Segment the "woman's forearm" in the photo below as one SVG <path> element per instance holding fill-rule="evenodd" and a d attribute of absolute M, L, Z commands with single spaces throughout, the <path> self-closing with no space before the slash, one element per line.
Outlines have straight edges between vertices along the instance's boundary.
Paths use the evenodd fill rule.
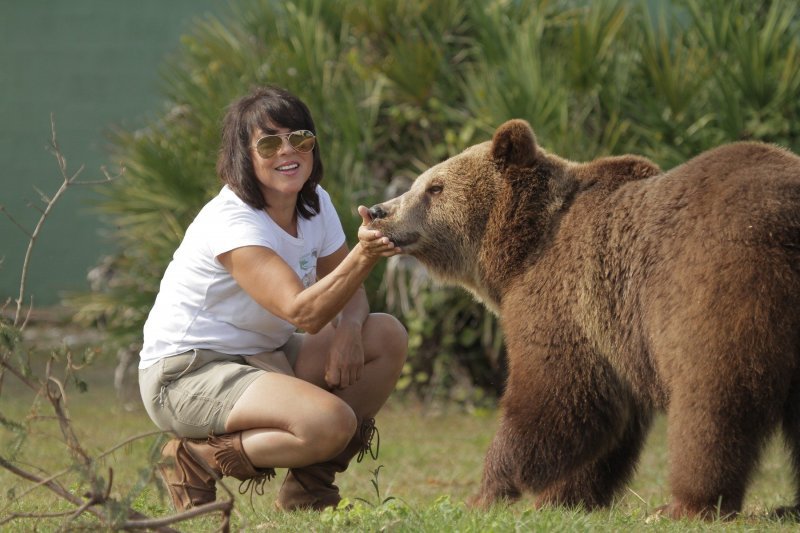
<path fill-rule="evenodd" d="M 360 243 L 357 243 L 337 267 L 317 282 L 297 294 L 289 310 L 289 321 L 299 328 L 311 333 L 317 332 L 345 309 L 343 318 L 364 320 L 368 311 L 363 302 L 353 300 L 353 295 L 361 288 L 364 281 L 380 258 L 365 254 Z"/>

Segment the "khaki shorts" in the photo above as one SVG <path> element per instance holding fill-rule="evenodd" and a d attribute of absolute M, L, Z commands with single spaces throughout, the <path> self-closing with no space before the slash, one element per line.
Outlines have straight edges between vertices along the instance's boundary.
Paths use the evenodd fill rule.
<path fill-rule="evenodd" d="M 292 370 L 302 343 L 303 334 L 294 334 L 280 350 L 248 356 L 228 355 L 210 350 L 198 349 L 164 358 L 147 368 L 139 370 L 139 386 L 145 408 L 151 418 L 160 429 L 173 432 L 181 437 L 204 438 L 212 434 L 225 434 L 225 424 L 233 406 L 252 382 L 265 372 L 276 372 L 289 375 L 294 375 Z"/>

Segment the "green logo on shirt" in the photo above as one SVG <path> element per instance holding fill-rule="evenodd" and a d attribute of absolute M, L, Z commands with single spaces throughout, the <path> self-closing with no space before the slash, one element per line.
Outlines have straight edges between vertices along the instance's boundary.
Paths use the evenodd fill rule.
<path fill-rule="evenodd" d="M 316 268 L 316 263 L 317 251 L 315 250 L 310 253 L 300 258 L 299 265 L 301 270 L 306 271 Z"/>

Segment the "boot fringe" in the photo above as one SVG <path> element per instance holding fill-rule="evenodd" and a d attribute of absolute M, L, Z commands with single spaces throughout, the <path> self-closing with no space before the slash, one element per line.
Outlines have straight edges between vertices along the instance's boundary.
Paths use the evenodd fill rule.
<path fill-rule="evenodd" d="M 263 495 L 266 482 L 275 477 L 277 472 L 272 468 L 256 468 L 244 452 L 240 433 L 209 437 L 208 441 L 210 446 L 214 449 L 214 456 L 223 474 L 234 477 L 241 481 L 239 488 L 240 494 L 244 494 L 250 490 L 259 495 Z"/>
<path fill-rule="evenodd" d="M 376 425 L 374 417 L 363 421 L 359 429 L 359 437 L 361 444 L 356 460 L 360 464 L 368 452 L 374 461 L 378 459 L 380 445 L 380 435 Z"/>

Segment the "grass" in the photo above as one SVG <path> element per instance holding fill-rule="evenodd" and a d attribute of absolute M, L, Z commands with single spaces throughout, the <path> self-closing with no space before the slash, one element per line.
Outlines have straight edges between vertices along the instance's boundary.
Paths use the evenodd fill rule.
<path fill-rule="evenodd" d="M 238 496 L 233 525 L 234 530 L 265 531 L 703 531 L 794 531 L 798 523 L 771 519 L 767 510 L 788 502 L 793 493 L 787 456 L 777 438 L 770 444 L 748 497 L 742 516 L 734 521 L 705 523 L 648 519 L 654 508 L 668 501 L 667 462 L 664 419 L 658 419 L 651 434 L 634 481 L 610 509 L 592 513 L 558 508 L 534 511 L 529 496 L 511 507 L 499 506 L 485 513 L 467 509 L 464 502 L 479 486 L 483 455 L 496 427 L 497 411 L 490 410 L 467 413 L 455 405 L 426 406 L 394 397 L 378 418 L 381 441 L 379 460 L 353 464 L 337 483 L 354 508 L 349 511 L 282 513 L 272 507 L 283 472 L 268 484 L 264 496 Z M 155 429 L 143 410 L 126 411 L 115 397 L 109 364 L 95 363 L 81 374 L 88 386 L 87 392 L 68 391 L 68 405 L 83 446 L 95 456 L 134 435 Z M 152 517 L 165 516 L 171 509 L 156 479 L 135 490 L 138 475 L 148 476 L 153 462 L 148 458 L 157 445 L 156 435 L 126 445 L 102 460 L 103 471 L 113 469 L 112 495 L 118 498 L 133 492 L 135 509 Z M 70 465 L 67 451 L 43 402 L 27 441 L 17 457 L 20 465 L 41 467 L 52 473 Z M 0 520 L 12 513 L 41 513 L 68 509 L 65 504 L 42 487 L 25 494 L 32 484 L 0 469 Z M 27 416 L 34 401 L 33 394 L 6 376 L 1 393 L 3 416 L 14 421 Z M 3 531 L 54 531 L 64 526 L 63 518 L 46 519 L 18 519 L 2 526 Z M 184 531 L 215 531 L 219 523 L 218 517 L 206 516 L 178 525 Z M 78 494 L 84 490 L 75 474 L 68 473 L 59 480 Z M 13 433 L 4 428 L 0 434 L 0 448 L 6 456 L 13 443 Z M 94 529 L 98 525 L 88 516 L 68 526 Z M 235 494 L 237 483 L 226 482 Z"/>

